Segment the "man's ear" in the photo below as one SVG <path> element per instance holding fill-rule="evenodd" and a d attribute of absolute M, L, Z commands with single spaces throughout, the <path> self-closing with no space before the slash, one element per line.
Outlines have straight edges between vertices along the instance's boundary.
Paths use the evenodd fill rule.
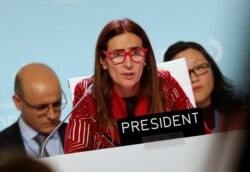
<path fill-rule="evenodd" d="M 21 111 L 23 106 L 23 104 L 21 98 L 17 95 L 16 94 L 12 96 L 12 99 L 17 109 Z"/>

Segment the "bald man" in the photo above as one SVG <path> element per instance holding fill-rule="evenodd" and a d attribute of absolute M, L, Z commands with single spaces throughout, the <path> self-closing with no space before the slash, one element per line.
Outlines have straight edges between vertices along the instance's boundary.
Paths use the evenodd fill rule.
<path fill-rule="evenodd" d="M 16 107 L 20 112 L 20 116 L 17 121 L 12 125 L 0 132 L 0 149 L 5 149 L 18 150 L 22 154 L 27 155 L 30 157 L 40 157 L 42 143 L 40 143 L 38 137 L 42 136 L 43 140 L 53 131 L 60 121 L 60 115 L 66 99 L 62 93 L 60 83 L 58 78 L 54 71 L 51 68 L 44 64 L 37 63 L 33 63 L 25 66 L 20 69 L 17 74 L 15 80 L 13 100 Z M 53 135 L 47 142 L 45 149 L 46 156 L 51 156 L 63 154 L 63 147 L 64 135 L 66 127 L 65 123 Z"/>

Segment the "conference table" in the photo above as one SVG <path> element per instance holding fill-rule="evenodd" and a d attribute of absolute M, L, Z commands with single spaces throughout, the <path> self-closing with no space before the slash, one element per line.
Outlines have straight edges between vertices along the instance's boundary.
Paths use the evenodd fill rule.
<path fill-rule="evenodd" d="M 132 172 L 207 172 L 233 172 L 235 167 L 236 167 L 242 152 L 241 148 L 245 140 L 246 131 L 241 130 L 234 131 L 189 137 L 145 143 L 98 150 L 67 154 L 44 158 L 38 160 L 47 164 L 56 172 Z"/>

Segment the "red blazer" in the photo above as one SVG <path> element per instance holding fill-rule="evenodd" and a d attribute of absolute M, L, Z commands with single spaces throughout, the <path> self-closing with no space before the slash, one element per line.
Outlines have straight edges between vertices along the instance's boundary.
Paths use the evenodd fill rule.
<path fill-rule="evenodd" d="M 93 96 L 93 92 L 82 101 L 72 114 L 69 120 L 69 123 L 66 130 L 65 141 L 65 145 L 64 149 L 65 153 L 69 153 L 93 150 L 111 147 L 115 146 L 113 143 L 119 144 L 120 142 L 119 136 L 117 128 L 112 132 L 107 129 L 105 133 L 99 133 L 96 121 L 97 109 L 97 105 Z M 171 111 L 187 109 L 192 108 L 192 104 L 190 103 L 189 99 L 184 92 L 176 80 L 172 77 L 168 71 L 158 71 L 160 89 L 164 96 L 163 102 L 165 111 Z M 125 103 L 122 98 L 117 95 L 113 90 L 111 96 L 112 110 L 113 114 L 116 119 L 127 117 Z M 74 100 L 73 105 L 76 104 L 83 95 L 85 91 L 86 81 L 89 86 L 92 82 L 92 78 L 88 78 L 81 81 L 76 85 L 74 95 Z M 141 95 L 137 99 L 135 110 L 135 116 L 143 115 L 147 114 L 147 101 L 145 96 Z M 107 137 L 111 138 L 113 132 L 114 140 L 112 144 Z"/>

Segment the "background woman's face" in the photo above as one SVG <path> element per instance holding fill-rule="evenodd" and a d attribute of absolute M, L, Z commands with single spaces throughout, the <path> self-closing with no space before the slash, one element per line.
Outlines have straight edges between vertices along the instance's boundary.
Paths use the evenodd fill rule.
<path fill-rule="evenodd" d="M 214 85 L 214 79 L 213 74 L 211 68 L 208 68 L 208 71 L 204 74 L 198 76 L 193 72 L 189 73 L 193 91 L 195 100 L 197 107 L 203 108 L 207 106 L 211 103 L 211 95 Z M 185 57 L 188 65 L 188 69 L 191 70 L 198 66 L 202 65 L 203 64 L 208 64 L 208 62 L 204 56 L 203 55 L 203 54 L 196 50 L 191 48 L 188 49 L 183 51 L 177 54 L 173 59 L 177 59 Z"/>
<path fill-rule="evenodd" d="M 111 78 L 112 78 L 114 84 L 114 88 L 117 90 L 120 95 L 125 97 L 129 96 L 133 96 L 136 92 L 138 90 L 141 77 L 143 72 L 145 60 L 142 61 L 138 63 L 139 62 L 133 62 L 128 54 L 127 56 L 126 54 L 125 60 L 123 63 L 119 64 L 114 64 L 111 60 L 111 59 L 107 57 L 105 58 L 101 58 L 101 60 L 100 61 L 104 69 L 107 69 Z M 127 51 L 125 52 L 138 48 L 143 48 L 143 46 L 141 38 L 134 34 L 132 33 L 126 32 L 124 33 L 116 36 L 109 40 L 107 45 L 108 45 L 107 51 L 111 52 L 112 51 Z"/>

